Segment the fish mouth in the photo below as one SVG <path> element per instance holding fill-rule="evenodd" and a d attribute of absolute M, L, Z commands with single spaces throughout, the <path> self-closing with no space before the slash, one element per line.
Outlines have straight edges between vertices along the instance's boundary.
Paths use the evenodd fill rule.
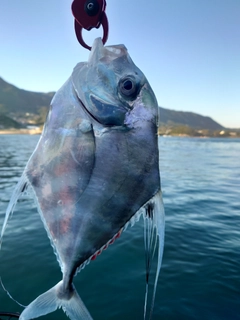
<path fill-rule="evenodd" d="M 91 104 L 88 108 L 79 97 L 77 94 L 77 96 L 78 100 L 88 115 L 92 118 L 98 123 L 102 125 L 111 127 L 112 126 L 123 126 L 124 124 L 126 113 L 130 111 L 130 107 L 128 108 L 123 105 L 119 105 L 115 104 L 107 103 L 104 101 L 95 97 L 94 95 L 90 95 L 90 100 Z"/>
<path fill-rule="evenodd" d="M 95 97 L 94 95 L 90 95 L 90 97 L 91 103 L 94 109 L 95 117 L 102 124 L 108 126 L 120 126 L 124 124 L 125 117 L 126 113 L 128 110 L 127 108 L 119 104 L 107 103 L 104 101 Z"/>
<path fill-rule="evenodd" d="M 88 108 L 86 108 L 86 107 L 82 100 L 79 98 L 77 94 L 76 95 L 78 100 L 81 105 L 86 113 L 98 123 L 101 124 L 96 117 L 95 118 L 93 114 L 89 112 Z"/>

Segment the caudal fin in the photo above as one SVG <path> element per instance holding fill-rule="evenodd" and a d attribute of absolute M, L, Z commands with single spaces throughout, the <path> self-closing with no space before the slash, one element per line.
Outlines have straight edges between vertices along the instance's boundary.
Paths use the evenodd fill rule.
<path fill-rule="evenodd" d="M 63 283 L 62 281 L 55 286 L 37 298 L 30 304 L 27 306 L 21 314 L 19 320 L 28 320 L 36 318 L 50 313 L 61 307 L 66 313 L 71 320 L 93 320 L 86 307 L 73 286 L 73 291 L 69 300 L 64 299 L 60 299 L 58 296 L 59 292 L 61 292 L 61 287 Z"/>

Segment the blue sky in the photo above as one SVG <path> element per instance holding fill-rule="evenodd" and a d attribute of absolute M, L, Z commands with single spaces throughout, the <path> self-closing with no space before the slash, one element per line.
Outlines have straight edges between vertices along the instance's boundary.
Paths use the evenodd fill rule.
<path fill-rule="evenodd" d="M 135 63 L 146 75 L 156 95 L 160 106 L 170 109 L 195 112 L 203 115 L 210 116 L 223 125 L 229 127 L 240 127 L 240 0 L 107 0 L 107 11 L 110 27 L 108 45 L 123 43 L 128 49 L 131 56 Z M 13 84 L 23 89 L 42 92 L 55 91 L 66 81 L 76 63 L 87 60 L 89 52 L 78 44 L 74 31 L 71 9 L 72 0 L 52 0 L 46 1 L 34 0 L 0 0 L 0 77 Z M 83 32 L 86 42 L 91 45 L 95 37 L 101 36 L 102 29 Z"/>

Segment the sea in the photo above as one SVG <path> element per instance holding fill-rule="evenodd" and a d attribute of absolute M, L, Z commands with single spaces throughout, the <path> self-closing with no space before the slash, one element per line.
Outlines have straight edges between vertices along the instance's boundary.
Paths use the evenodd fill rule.
<path fill-rule="evenodd" d="M 152 320 L 240 320 L 240 139 L 229 138 L 160 137 L 159 143 L 162 190 L 165 207 L 166 221 L 165 246 Z M 145 287 L 145 258 L 143 232 L 143 221 L 141 221 L 125 231 L 119 239 L 77 275 L 74 279 L 75 287 L 91 314 L 94 320 L 139 320 L 143 318 Z M 20 199 L 8 224 L 0 253 L 0 276 L 5 289 L 10 293 L 12 297 L 23 305 L 27 305 L 39 295 L 54 286 L 61 278 L 60 269 L 32 197 L 26 195 Z M 3 223 L 5 213 L 10 197 L 29 158 L 37 143 L 39 136 L 20 135 L 0 135 L 0 229 Z M 11 299 L 0 284 L 0 312 L 20 312 L 24 309 Z M 61 309 L 40 319 L 68 319 Z M 153 273 L 150 278 L 150 292 L 154 281 Z M 152 272 L 156 267 L 156 260 L 153 261 Z"/>

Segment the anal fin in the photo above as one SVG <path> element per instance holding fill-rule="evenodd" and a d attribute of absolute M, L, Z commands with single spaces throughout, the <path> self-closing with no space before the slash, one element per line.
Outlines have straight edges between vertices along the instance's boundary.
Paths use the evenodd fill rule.
<path fill-rule="evenodd" d="M 156 251 L 157 243 L 158 241 L 157 260 L 157 268 L 155 276 L 154 286 L 152 296 L 151 304 L 148 319 L 150 320 L 152 316 L 155 298 L 158 279 L 160 271 L 162 261 L 164 246 L 165 222 L 165 216 L 161 190 L 145 205 L 144 224 L 144 238 L 146 258 L 146 291 L 145 296 L 144 315 L 144 319 L 146 319 L 147 311 L 148 295 L 148 291 L 149 279 L 151 268 L 152 262 Z"/>

